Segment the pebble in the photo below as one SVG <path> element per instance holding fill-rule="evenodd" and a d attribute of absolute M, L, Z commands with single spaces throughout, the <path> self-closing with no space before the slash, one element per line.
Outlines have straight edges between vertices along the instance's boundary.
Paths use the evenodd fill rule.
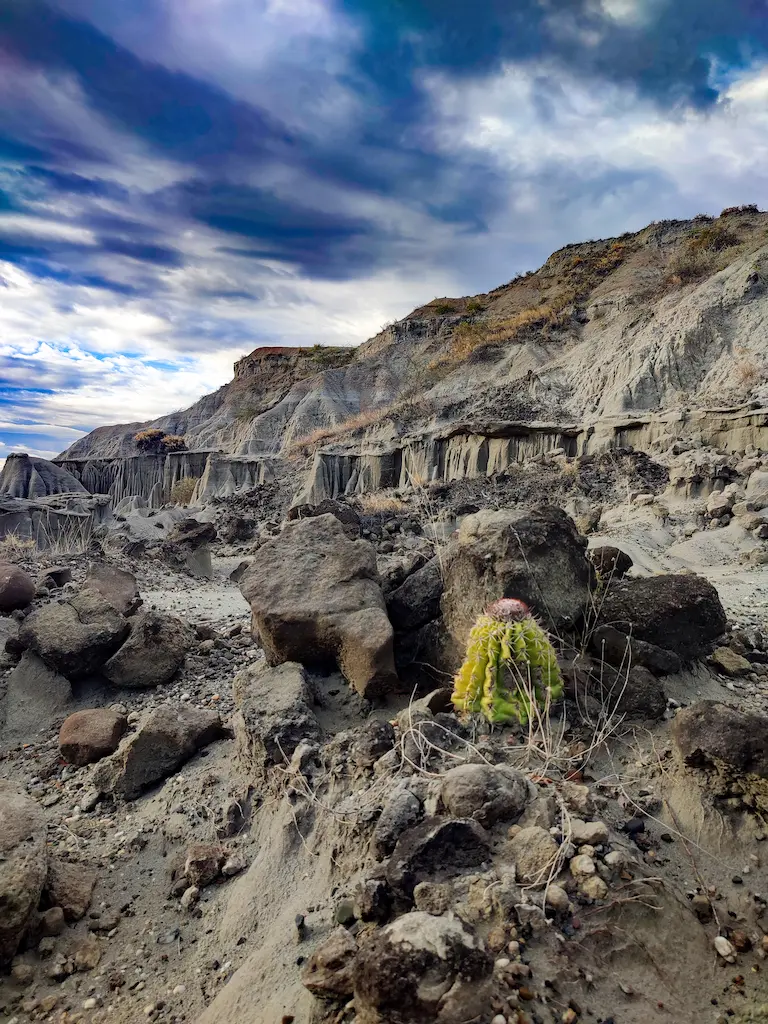
<path fill-rule="evenodd" d="M 723 936 L 719 935 L 714 938 L 714 945 L 717 952 L 724 959 L 728 962 L 733 963 L 736 961 L 735 949 L 731 942 Z"/>
<path fill-rule="evenodd" d="M 491 1024 L 507 1024 L 506 1018 L 502 1014 L 498 1014 L 492 1019 Z"/>
<path fill-rule="evenodd" d="M 83 1001 L 82 1008 L 85 1010 L 95 1009 L 97 1005 L 97 1001 L 94 997 L 90 997 Z"/>

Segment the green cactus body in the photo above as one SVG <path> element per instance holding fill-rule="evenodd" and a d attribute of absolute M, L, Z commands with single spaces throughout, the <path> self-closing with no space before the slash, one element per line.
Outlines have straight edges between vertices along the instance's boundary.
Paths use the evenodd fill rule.
<path fill-rule="evenodd" d="M 547 634 L 520 601 L 502 600 L 491 606 L 486 614 L 479 617 L 470 633 L 465 660 L 455 679 L 452 699 L 457 712 L 480 713 L 490 722 L 496 724 L 527 723 L 535 712 L 532 696 L 539 707 L 545 707 L 549 701 L 562 697 L 563 685 L 555 651 Z"/>

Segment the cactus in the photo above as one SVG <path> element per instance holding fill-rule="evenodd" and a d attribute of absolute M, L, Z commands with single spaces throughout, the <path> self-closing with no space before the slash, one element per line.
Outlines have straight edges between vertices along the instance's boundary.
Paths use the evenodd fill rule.
<path fill-rule="evenodd" d="M 535 714 L 534 701 L 540 707 L 546 707 L 550 701 L 561 697 L 563 686 L 555 651 L 547 634 L 533 617 L 527 605 L 517 599 L 502 599 L 490 605 L 471 630 L 464 663 L 455 679 L 452 700 L 457 712 L 480 713 L 492 724 L 527 723 Z"/>

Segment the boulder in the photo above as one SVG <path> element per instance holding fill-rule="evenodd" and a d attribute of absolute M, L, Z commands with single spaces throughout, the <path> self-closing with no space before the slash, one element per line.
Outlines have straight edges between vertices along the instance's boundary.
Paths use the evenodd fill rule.
<path fill-rule="evenodd" d="M 309 991 L 318 998 L 334 999 L 347 998 L 353 994 L 353 970 L 358 950 L 357 941 L 345 927 L 337 927 L 311 956 L 302 971 L 302 982 Z"/>
<path fill-rule="evenodd" d="M 589 558 L 602 579 L 607 582 L 623 578 L 634 564 L 631 556 L 617 547 L 608 545 L 593 548 L 589 552 Z"/>
<path fill-rule="evenodd" d="M 122 615 L 130 617 L 142 603 L 136 578 L 133 574 L 127 571 L 105 563 L 94 563 L 89 566 L 86 582 L 86 586 L 100 594 L 109 605 Z"/>
<path fill-rule="evenodd" d="M 768 716 L 740 710 L 733 706 L 713 701 L 701 701 L 678 712 L 671 724 L 672 736 L 678 752 L 686 765 L 693 768 L 711 771 L 724 777 L 752 776 L 764 782 L 768 779 Z"/>
<path fill-rule="evenodd" d="M 367 1024 L 463 1024 L 468 1021 L 491 1020 L 490 1002 L 493 959 L 479 938 L 451 913 L 437 917 L 423 911 L 414 911 L 403 915 L 375 933 L 361 948 L 354 962 L 354 999 L 358 1019 Z"/>
<path fill-rule="evenodd" d="M 631 718 L 638 718 L 660 720 L 663 716 L 667 706 L 666 694 L 658 678 L 642 665 L 634 665 L 627 674 L 620 672 L 614 684 L 613 692 L 608 701 L 608 708 Z M 603 685 L 606 680 L 606 673 L 603 672 Z"/>
<path fill-rule="evenodd" d="M 116 752 L 98 763 L 91 776 L 91 783 L 97 792 L 117 795 L 129 800 L 134 799 L 145 789 L 172 774 L 201 748 L 226 734 L 219 716 L 215 711 L 185 706 L 162 705 L 150 713 L 137 732 L 123 741 Z"/>
<path fill-rule="evenodd" d="M 0 963 L 6 963 L 15 955 L 20 943 L 34 920 L 47 872 L 46 821 L 41 808 L 19 787 L 0 778 Z"/>
<path fill-rule="evenodd" d="M 345 502 L 333 499 L 327 498 L 315 505 L 303 504 L 294 506 L 289 509 L 287 516 L 288 522 L 330 514 L 337 518 L 344 528 L 347 535 L 353 539 L 359 538 L 361 529 L 361 522 L 360 517 L 356 510 Z"/>
<path fill-rule="evenodd" d="M 680 658 L 673 652 L 627 635 L 610 625 L 602 625 L 595 629 L 590 638 L 589 645 L 592 652 L 600 659 L 615 667 L 634 665 L 643 666 L 659 676 L 676 674 L 682 669 Z"/>
<path fill-rule="evenodd" d="M 531 826 L 520 830 L 510 841 L 509 848 L 515 862 L 518 881 L 533 885 L 542 885 L 557 874 L 556 865 L 560 849 L 548 830 L 538 826 Z"/>
<path fill-rule="evenodd" d="M 193 638 L 192 630 L 179 618 L 156 611 L 148 611 L 136 615 L 130 622 L 130 633 L 121 647 L 105 664 L 103 673 L 114 685 L 129 688 L 150 688 L 168 682 L 182 665 Z"/>
<path fill-rule="evenodd" d="M 376 574 L 376 553 L 369 543 L 348 538 L 341 523 L 331 514 L 289 523 L 280 535 L 262 546 L 256 553 L 251 566 L 241 582 L 241 591 L 252 608 L 254 623 L 269 663 L 274 666 L 286 661 L 297 661 L 308 666 L 335 663 L 361 696 L 370 697 L 387 692 L 397 685 L 393 653 L 393 634 Z"/>
<path fill-rule="evenodd" d="M 27 573 L 15 565 L 8 563 L 0 563 L 0 613 L 7 614 L 17 609 L 22 609 L 26 607 L 33 601 L 36 591 L 35 583 Z"/>
<path fill-rule="evenodd" d="M 26 650 L 17 666 L 11 671 L 7 681 L 5 732 L 17 739 L 30 740 L 42 730 L 47 730 L 68 711 L 72 698 L 72 690 L 69 681 L 52 669 L 36 654 Z"/>
<path fill-rule="evenodd" d="M 523 812 L 528 796 L 528 786 L 525 778 L 519 771 L 507 766 L 494 766 L 486 764 L 466 764 L 450 769 L 442 778 L 441 800 L 452 816 L 460 818 L 472 818 L 488 828 L 500 820 L 516 819 Z"/>
<path fill-rule="evenodd" d="M 571 626 L 578 620 L 589 600 L 593 569 L 586 556 L 587 540 L 578 533 L 572 520 L 560 508 L 544 507 L 524 515 L 508 510 L 492 511 L 484 510 L 466 518 L 444 556 L 444 588 L 442 608 L 447 627 L 456 645 L 463 652 L 470 629 L 489 604 L 503 597 L 522 599 L 548 625 L 556 628 Z"/>
<path fill-rule="evenodd" d="M 673 652 L 685 663 L 704 657 L 726 629 L 726 616 L 716 590 L 705 578 L 692 574 L 674 574 L 614 581 L 609 588 L 601 607 L 599 625 L 609 625 L 634 638 Z"/>
<path fill-rule="evenodd" d="M 391 723 L 385 720 L 369 719 L 364 725 L 355 730 L 354 738 L 351 749 L 351 757 L 356 766 L 363 768 L 369 768 L 381 757 L 394 747 L 396 738 L 394 729 Z"/>
<path fill-rule="evenodd" d="M 55 669 L 72 680 L 82 679 L 97 672 L 124 641 L 129 631 L 129 623 L 96 591 L 86 587 L 68 602 L 54 602 L 35 610 L 24 622 L 19 633 L 19 642 L 34 652 Z"/>
<path fill-rule="evenodd" d="M 404 833 L 397 842 L 386 869 L 386 877 L 395 892 L 408 899 L 412 898 L 414 887 L 421 881 L 444 881 L 484 862 L 490 857 L 489 837 L 483 828 L 474 820 L 448 820 L 436 818 L 429 818 Z"/>
<path fill-rule="evenodd" d="M 313 702 L 313 695 L 303 667 L 296 663 L 288 662 L 272 668 L 264 662 L 259 662 L 237 673 L 233 685 L 235 708 L 233 719 L 237 753 L 247 767 L 253 770 L 272 764 L 285 765 L 301 742 L 319 740 L 321 733 L 320 726 L 310 706 Z"/>
<path fill-rule="evenodd" d="M 66 761 L 77 766 L 83 766 L 99 760 L 115 751 L 127 727 L 127 720 L 124 714 L 108 708 L 96 708 L 76 712 L 68 717 L 62 725 L 59 734 L 59 750 Z"/>
<path fill-rule="evenodd" d="M 89 907 L 98 876 L 95 868 L 87 864 L 71 862 L 57 857 L 51 857 L 45 884 L 45 894 L 50 906 L 61 907 L 66 921 L 73 922 L 83 919 Z"/>
<path fill-rule="evenodd" d="M 391 594 L 387 601 L 387 609 L 391 623 L 395 630 L 401 632 L 412 632 L 440 616 L 440 601 L 443 591 L 443 579 L 439 558 L 434 558 L 409 576 L 401 586 Z"/>

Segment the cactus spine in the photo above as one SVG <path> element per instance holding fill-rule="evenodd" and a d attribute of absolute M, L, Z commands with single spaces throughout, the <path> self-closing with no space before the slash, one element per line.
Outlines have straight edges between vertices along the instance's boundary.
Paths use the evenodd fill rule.
<path fill-rule="evenodd" d="M 562 695 L 563 685 L 555 651 L 547 634 L 536 621 L 524 603 L 514 599 L 502 599 L 489 606 L 471 630 L 465 660 L 455 679 L 452 700 L 457 712 L 480 713 L 490 722 L 495 724 L 526 723 L 535 715 L 534 703 L 543 708 Z"/>

